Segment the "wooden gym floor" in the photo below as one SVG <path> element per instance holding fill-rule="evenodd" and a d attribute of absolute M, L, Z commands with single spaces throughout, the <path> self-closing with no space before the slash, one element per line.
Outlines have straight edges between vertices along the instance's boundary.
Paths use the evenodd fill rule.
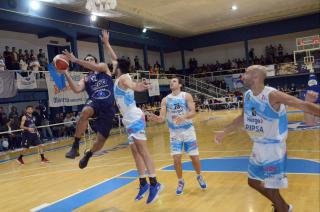
<path fill-rule="evenodd" d="M 79 158 L 72 160 L 65 159 L 64 155 L 68 148 L 64 148 L 44 153 L 51 160 L 50 164 L 40 164 L 38 154 L 24 157 L 26 165 L 20 166 L 13 160 L 0 164 L 0 199 L 1 211 L 52 211 L 63 211 L 71 205 L 77 204 L 82 205 L 74 211 L 120 212 L 125 211 L 182 211 L 186 212 L 197 211 L 238 212 L 271 212 L 271 203 L 247 185 L 247 175 L 244 170 L 234 171 L 237 166 L 237 161 L 230 170 L 222 171 L 214 167 L 223 165 L 226 161 L 222 158 L 229 157 L 236 161 L 241 160 L 250 154 L 252 144 L 244 131 L 239 131 L 226 137 L 221 145 L 215 144 L 213 140 L 214 135 L 213 131 L 220 129 L 241 113 L 238 110 L 207 112 L 200 112 L 194 120 L 200 151 L 200 159 L 209 159 L 201 161 L 207 171 L 202 173 L 208 185 L 207 191 L 201 191 L 198 185 L 193 171 L 184 171 L 185 187 L 183 196 L 175 196 L 177 179 L 174 171 L 159 170 L 173 164 L 169 151 L 169 139 L 168 127 L 164 124 L 147 127 L 148 145 L 156 166 L 158 179 L 165 187 L 158 200 L 150 205 L 145 205 L 146 197 L 139 202 L 135 202 L 134 198 L 137 193 L 138 183 L 134 175 L 135 165 L 133 161 L 129 147 L 122 145 L 126 140 L 126 135 L 112 135 L 106 143 L 104 154 L 92 158 L 87 168 L 83 170 L 78 169 Z M 308 130 L 290 131 L 287 141 L 288 157 L 304 159 L 299 161 L 303 164 L 306 163 L 300 173 L 288 174 L 289 182 L 289 188 L 282 191 L 284 198 L 294 206 L 294 211 L 303 212 L 301 211 L 312 212 L 319 211 L 320 187 L 319 163 L 320 159 L 320 139 L 319 130 Z M 288 121 L 302 121 L 302 113 L 291 113 Z M 315 167 L 315 173 L 307 173 L 308 165 L 311 161 Z M 54 209 L 49 206 L 58 204 L 62 204 L 62 209 Z M 188 163 L 189 158 L 184 155 L 183 160 Z M 81 153 L 84 149 L 86 145 L 81 145 Z M 294 170 L 296 165 L 293 162 Z"/>

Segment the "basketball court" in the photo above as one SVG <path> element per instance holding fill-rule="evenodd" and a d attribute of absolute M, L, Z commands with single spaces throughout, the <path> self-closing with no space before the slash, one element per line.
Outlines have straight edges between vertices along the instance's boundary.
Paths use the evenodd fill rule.
<path fill-rule="evenodd" d="M 91 160 L 88 167 L 82 171 L 78 167 L 78 159 L 72 161 L 64 159 L 64 155 L 68 148 L 51 151 L 46 153 L 52 162 L 48 164 L 40 164 L 37 155 L 25 157 L 26 165 L 20 166 L 14 160 L 0 164 L 1 199 L 2 211 L 99 211 L 240 211 L 271 211 L 271 206 L 268 201 L 255 193 L 247 184 L 247 176 L 246 172 L 247 158 L 251 151 L 252 144 L 244 131 L 239 131 L 227 137 L 221 145 L 214 144 L 212 131 L 221 129 L 241 112 L 235 109 L 230 111 L 204 112 L 198 114 L 195 120 L 195 125 L 198 138 L 203 175 L 209 187 L 206 191 L 201 191 L 198 185 L 188 157 L 184 156 L 183 161 L 184 176 L 186 184 L 184 194 L 176 197 L 175 191 L 177 182 L 169 149 L 169 136 L 168 129 L 165 124 L 147 127 L 148 145 L 156 164 L 158 177 L 164 185 L 165 189 L 154 204 L 146 206 L 145 201 L 135 202 L 133 198 L 137 191 L 137 176 L 134 163 L 124 135 L 115 135 L 111 136 L 102 152 Z M 299 122 L 303 116 L 300 111 L 292 109 L 289 113 L 290 130 L 287 142 L 288 156 L 288 168 L 289 188 L 281 191 L 290 204 L 294 204 L 296 211 L 315 211 L 319 208 L 320 164 L 320 145 L 319 126 L 309 129 Z M 81 145 L 83 151 L 85 144 Z"/>

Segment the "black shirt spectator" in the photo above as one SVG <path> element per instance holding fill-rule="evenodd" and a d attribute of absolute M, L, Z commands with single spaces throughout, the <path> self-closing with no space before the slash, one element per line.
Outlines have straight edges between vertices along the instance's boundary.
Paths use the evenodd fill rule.
<path fill-rule="evenodd" d="M 3 55 L 5 62 L 5 66 L 6 66 L 8 70 L 12 70 L 12 65 L 13 63 L 12 58 L 13 60 L 12 55 L 13 54 L 9 51 L 9 47 L 7 45 L 5 48 L 5 52 L 4 50 Z"/>

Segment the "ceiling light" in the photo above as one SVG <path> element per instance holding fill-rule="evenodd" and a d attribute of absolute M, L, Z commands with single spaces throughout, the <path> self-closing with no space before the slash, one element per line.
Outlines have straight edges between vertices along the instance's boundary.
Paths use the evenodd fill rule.
<path fill-rule="evenodd" d="M 145 33 L 147 32 L 147 28 L 143 28 L 142 32 Z"/>
<path fill-rule="evenodd" d="M 33 0 L 31 1 L 30 2 L 30 8 L 33 10 L 38 10 L 40 7 L 40 5 L 38 1 L 34 0 Z"/>
<path fill-rule="evenodd" d="M 93 23 L 94 22 L 97 20 L 97 16 L 95 15 L 91 15 L 90 19 Z"/>
<path fill-rule="evenodd" d="M 232 7 L 232 11 L 233 9 L 234 11 L 238 9 L 239 8 L 235 5 L 233 5 Z"/>

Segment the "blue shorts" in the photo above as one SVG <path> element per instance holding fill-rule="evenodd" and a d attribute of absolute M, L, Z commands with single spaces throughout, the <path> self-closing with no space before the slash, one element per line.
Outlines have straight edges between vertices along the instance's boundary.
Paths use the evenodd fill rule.
<path fill-rule="evenodd" d="M 90 124 L 92 128 L 96 133 L 100 133 L 103 137 L 108 138 L 109 135 L 112 128 L 114 116 L 115 116 L 115 109 L 113 105 L 111 106 L 102 102 L 96 102 L 89 99 L 84 106 L 93 108 L 94 112 L 94 116 L 91 118 L 95 118 L 95 119 L 92 124 Z"/>

